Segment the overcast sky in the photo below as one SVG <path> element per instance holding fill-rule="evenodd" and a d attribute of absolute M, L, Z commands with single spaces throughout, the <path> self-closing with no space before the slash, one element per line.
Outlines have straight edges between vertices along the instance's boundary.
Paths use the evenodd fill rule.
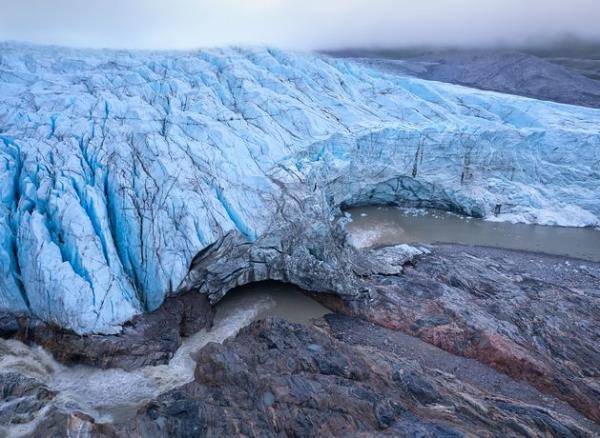
<path fill-rule="evenodd" d="M 375 46 L 390 47 L 416 45 L 512 45 L 556 39 L 568 34 L 585 38 L 600 39 L 600 0 L 0 0 L 0 40 L 17 40 L 84 47 L 151 48 L 189 48 L 235 44 L 266 44 L 285 48 L 314 49 Z"/>

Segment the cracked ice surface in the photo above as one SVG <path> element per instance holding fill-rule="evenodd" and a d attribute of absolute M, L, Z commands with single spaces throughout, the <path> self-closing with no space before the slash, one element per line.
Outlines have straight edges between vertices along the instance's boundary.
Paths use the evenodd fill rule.
<path fill-rule="evenodd" d="M 494 219 L 577 226 L 600 225 L 600 110 L 556 104 L 382 73 L 349 62 L 267 49 L 226 49 L 186 52 L 87 51 L 11 44 L 0 44 L 0 310 L 26 311 L 75 331 L 113 333 L 134 314 L 158 308 L 167 292 L 177 290 L 195 254 L 232 229 L 251 242 L 267 234 L 283 217 L 282 203 L 303 203 L 317 192 L 331 206 L 381 202 L 408 202 L 416 206 L 434 206 L 492 218 L 497 204 L 502 212 Z M 284 220 L 302 220 L 302 207 L 297 217 Z"/>

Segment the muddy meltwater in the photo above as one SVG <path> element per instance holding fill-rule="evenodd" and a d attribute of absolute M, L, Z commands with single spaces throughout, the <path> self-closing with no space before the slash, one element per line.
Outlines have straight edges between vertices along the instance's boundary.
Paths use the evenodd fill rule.
<path fill-rule="evenodd" d="M 578 258 L 600 262 L 600 230 L 591 228 L 576 228 L 495 222 L 461 216 L 451 213 L 433 210 L 400 208 L 392 206 L 367 206 L 347 210 L 353 220 L 347 226 L 351 243 L 357 247 L 376 247 L 394 245 L 404 243 L 456 243 L 470 245 L 477 245 L 529 251 Z"/>

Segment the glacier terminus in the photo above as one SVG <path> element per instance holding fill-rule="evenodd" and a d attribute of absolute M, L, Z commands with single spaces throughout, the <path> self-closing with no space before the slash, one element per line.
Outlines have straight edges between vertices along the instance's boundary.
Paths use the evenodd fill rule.
<path fill-rule="evenodd" d="M 305 287 L 302 270 L 334 275 L 336 257 L 350 250 L 343 244 L 328 247 L 329 257 L 320 256 L 323 246 L 337 233 L 341 207 L 392 203 L 421 207 L 433 207 L 491 220 L 580 227 L 600 225 L 600 110 L 483 91 L 383 72 L 344 60 L 266 48 L 230 48 L 181 52 L 82 50 L 1 43 L 0 48 L 0 310 L 31 315 L 79 333 L 119 333 L 122 324 L 135 315 L 157 309 L 169 293 L 200 286 L 194 272 L 215 270 L 196 257 L 216 251 L 231 262 L 225 274 L 231 287 L 256 279 L 285 279 Z M 353 286 L 333 277 L 330 289 L 351 293 Z M 213 301 L 227 292 L 203 285 Z M 254 274 L 237 275 L 252 264 Z M 272 269 L 275 258 L 284 269 Z"/>

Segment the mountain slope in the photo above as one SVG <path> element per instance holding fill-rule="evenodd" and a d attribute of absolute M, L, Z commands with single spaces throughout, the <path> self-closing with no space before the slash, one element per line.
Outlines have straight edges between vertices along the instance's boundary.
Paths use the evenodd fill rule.
<path fill-rule="evenodd" d="M 600 81 L 589 78 L 571 68 L 528 54 L 510 51 L 484 50 L 464 50 L 456 51 L 440 52 L 398 59 L 377 58 L 377 54 L 366 52 L 348 53 L 344 52 L 336 55 L 348 56 L 357 55 L 360 62 L 387 71 L 410 75 L 419 78 L 463 85 L 477 88 L 569 104 L 600 108 Z"/>

